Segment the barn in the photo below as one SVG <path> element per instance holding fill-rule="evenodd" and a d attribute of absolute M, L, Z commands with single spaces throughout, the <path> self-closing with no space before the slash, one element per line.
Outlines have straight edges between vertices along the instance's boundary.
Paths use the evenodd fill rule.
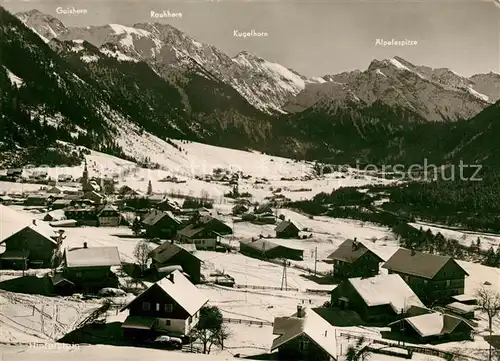
<path fill-rule="evenodd" d="M 240 252 L 249 256 L 262 259 L 271 259 L 282 258 L 294 260 L 303 260 L 303 250 L 296 249 L 273 242 L 267 239 L 260 239 L 258 240 L 240 241 Z"/>

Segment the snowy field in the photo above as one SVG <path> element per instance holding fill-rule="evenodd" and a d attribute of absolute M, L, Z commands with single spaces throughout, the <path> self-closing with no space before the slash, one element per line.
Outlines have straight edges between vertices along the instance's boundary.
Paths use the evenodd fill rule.
<path fill-rule="evenodd" d="M 447 239 L 455 239 L 461 244 L 465 246 L 469 246 L 472 242 L 476 243 L 476 242 L 479 237 L 481 242 L 480 245 L 481 249 L 488 250 L 491 246 L 495 249 L 500 246 L 500 235 L 496 234 L 468 231 L 460 230 L 456 230 L 452 228 L 445 228 L 441 226 L 435 224 L 423 222 L 418 222 L 414 223 L 410 223 L 410 225 L 418 229 L 421 227 L 425 230 L 430 229 L 434 235 L 439 232 Z"/>
<path fill-rule="evenodd" d="M 0 343 L 50 342 L 58 339 L 74 329 L 78 323 L 82 321 L 89 313 L 101 305 L 95 302 L 84 302 L 72 297 L 65 298 L 61 297 L 46 297 L 38 295 L 30 295 L 0 291 Z"/>
<path fill-rule="evenodd" d="M 198 196 L 208 193 L 211 198 L 218 199 L 231 189 L 228 185 L 212 181 L 208 182 L 196 179 L 194 177 L 212 174 L 214 169 L 220 168 L 252 176 L 248 179 L 240 179 L 240 192 L 247 191 L 252 194 L 254 201 L 261 201 L 267 196 L 272 195 L 272 190 L 283 188 L 282 194 L 293 200 L 308 199 L 320 192 L 329 192 L 341 186 L 360 186 L 373 184 L 390 183 L 391 181 L 361 174 L 354 169 L 350 174 L 337 172 L 317 178 L 313 177 L 313 164 L 309 162 L 299 161 L 262 154 L 212 146 L 193 142 L 183 143 L 179 141 L 172 141 L 183 150 L 181 151 L 163 140 L 156 139 L 159 143 L 152 149 L 134 155 L 141 161 L 149 156 L 151 162 L 159 164 L 161 169 L 140 168 L 135 163 L 102 153 L 94 151 L 85 156 L 90 176 L 113 177 L 119 181 L 118 186 L 127 185 L 138 191 L 145 192 L 150 179 L 156 193 L 169 193 Z M 70 175 L 75 179 L 82 177 L 83 165 L 72 167 L 46 167 L 32 168 L 26 171 L 26 175 L 36 171 L 46 171 L 51 179 L 56 179 L 60 174 Z M 36 184 L 0 182 L 0 193 L 11 193 L 34 192 L 40 190 L 41 186 Z M 161 182 L 167 176 L 175 176 L 186 183 Z M 264 184 L 255 184 L 256 179 L 268 179 Z M 283 181 L 282 178 L 295 180 Z M 6 174 L 5 169 L 0 174 Z"/>
<path fill-rule="evenodd" d="M 0 346 L 0 352 L 2 355 L 2 361 L 65 361 L 70 358 L 74 361 L 85 361 L 89 360 L 110 361 L 133 361 L 141 359 L 146 359 L 150 361 L 162 361 L 166 359 L 167 351 L 148 349 L 129 347 L 120 347 L 97 345 L 96 346 L 86 345 L 76 347 L 69 345 L 57 348 L 51 344 L 44 349 L 40 347 L 39 348 L 26 346 L 21 347 L 7 346 Z M 235 350 L 229 345 L 228 350 L 215 355 L 207 355 L 183 353 L 175 353 L 174 361 L 215 361 L 234 360 L 233 356 L 239 349 Z M 403 359 L 384 355 L 371 354 L 368 358 L 372 361 L 400 361 Z M 443 359 L 432 356 L 418 354 L 414 354 L 411 360 L 418 361 L 438 361 Z M 253 331 L 247 344 L 251 346 L 254 333 Z M 343 361 L 345 357 L 340 356 L 338 361 Z M 263 332 L 263 329 L 256 329 Z M 173 354 L 169 352 L 169 357 Z"/>
<path fill-rule="evenodd" d="M 198 251 L 197 256 L 204 261 L 204 268 L 208 270 L 204 273 L 214 272 L 218 270 L 228 274 L 235 279 L 236 284 L 244 286 L 248 285 L 272 287 L 281 287 L 283 271 L 283 267 L 279 265 L 268 262 L 255 259 L 240 254 L 230 253 L 223 253 L 207 251 Z M 287 285 L 291 288 L 297 288 L 304 291 L 308 288 L 316 288 L 317 284 L 300 276 L 304 271 L 289 267 L 287 270 Z"/>
<path fill-rule="evenodd" d="M 112 176 L 119 180 L 117 187 L 126 185 L 144 193 L 151 179 L 154 192 L 198 196 L 206 193 L 215 201 L 214 208 L 234 230 L 233 242 L 261 235 L 275 237 L 274 225 L 255 225 L 247 222 L 233 223 L 231 213 L 232 201 L 221 196 L 231 189 L 228 185 L 194 179 L 210 173 L 216 168 L 224 168 L 242 172 L 253 177 L 239 180 L 239 191 L 253 194 L 252 201 L 261 202 L 278 188 L 283 188 L 280 193 L 293 200 L 309 199 L 319 192 L 329 192 L 341 186 L 360 186 L 390 182 L 363 174 L 332 173 L 318 178 L 313 176 L 313 164 L 251 152 L 246 152 L 193 143 L 175 142 L 181 150 L 157 138 L 148 138 L 128 147 L 130 154 L 143 161 L 145 154 L 162 167 L 157 170 L 140 168 L 134 163 L 93 151 L 86 157 L 90 176 Z M 72 329 L 87 313 L 99 305 L 73 298 L 48 298 L 43 296 L 11 294 L 1 292 L 0 297 L 0 343 L 49 342 Z M 334 289 L 332 285 L 319 285 L 300 275 L 307 272 L 290 266 L 287 270 L 287 286 L 300 291 L 280 291 L 243 288 L 235 289 L 213 286 L 201 286 L 211 303 L 219 306 L 226 318 L 260 321 L 271 321 L 277 316 L 286 316 L 295 312 L 297 304 L 303 303 L 312 307 L 319 306 L 328 300 L 328 296 L 308 293 L 306 289 Z M 304 235 L 312 234 L 311 238 L 300 240 L 269 240 L 304 250 L 304 261 L 297 264 L 313 269 L 317 252 L 317 271 L 328 271 L 332 267 L 321 261 L 346 239 L 357 237 L 385 259 L 389 259 L 399 245 L 389 229 L 364 222 L 323 217 L 309 217 L 292 210 L 280 209 L 276 213 L 294 222 Z M 43 350 L 19 346 L 0 346 L 3 361 L 54 361 L 72 358 L 76 361 L 89 359 L 108 360 L 165 359 L 165 351 L 105 346 L 82 346 L 64 349 Z M 222 271 L 232 276 L 238 285 L 281 287 L 284 268 L 279 265 L 250 258 L 240 254 L 198 251 L 196 255 L 205 261 L 203 273 Z M 228 324 L 234 335 L 227 341 L 228 350 L 214 356 L 207 356 L 176 353 L 174 360 L 228 360 L 235 354 L 248 355 L 267 352 L 273 339 L 271 326 Z M 62 247 L 81 247 L 85 241 L 89 247 L 118 246 L 122 261 L 134 261 L 133 250 L 138 241 L 127 227 L 106 228 L 80 227 L 64 229 L 66 237 Z M 49 226 L 40 220 L 45 214 L 24 210 L 20 207 L 0 207 L 0 235 L 4 238 L 37 219 L 37 225 L 45 228 Z M 500 270 L 466 262 L 459 262 L 470 275 L 466 280 L 466 293 L 471 294 L 487 280 L 493 289 L 500 289 Z M 475 342 L 448 343 L 438 347 L 449 350 L 464 350 L 472 355 L 482 354 L 488 345 L 482 340 L 486 326 L 484 315 L 479 315 L 481 320 Z M 443 229 L 432 224 L 431 231 L 441 231 L 445 237 L 455 238 L 466 245 L 480 237 L 484 248 L 500 243 L 500 237 Z M 37 192 L 41 186 L 25 183 L 0 182 L 0 193 Z M 68 174 L 76 178 L 81 177 L 83 166 L 44 168 L 53 179 L 60 174 Z M 160 182 L 165 176 L 176 176 L 186 183 Z M 436 361 L 434 357 L 414 354 L 413 361 Z M 379 331 L 374 329 L 360 329 L 376 338 L 381 338 Z M 390 356 L 371 355 L 371 360 L 394 360 Z M 0 275 L 0 280 L 10 279 L 16 276 L 12 273 Z M 263 183 L 255 184 L 256 178 L 267 178 Z M 500 322 L 495 322 L 495 330 L 500 332 Z M 133 143 L 133 139 L 124 136 L 122 140 Z"/>
<path fill-rule="evenodd" d="M 2 327 L 0 333 L 0 342 L 47 342 L 69 330 L 96 305 L 74 299 L 48 298 L 40 296 L 15 294 L 15 296 L 2 297 Z M 332 285 L 319 285 L 301 276 L 305 271 L 290 267 L 287 271 L 287 286 L 300 291 L 283 291 L 248 289 L 228 289 L 216 286 L 201 286 L 211 303 L 219 306 L 226 318 L 260 321 L 272 321 L 275 316 L 284 316 L 294 313 L 299 302 L 312 307 L 321 306 L 329 296 L 307 293 L 306 289 L 334 289 Z M 314 238 L 305 240 L 279 240 L 310 250 L 318 248 L 318 258 L 332 251 L 343 239 L 357 237 L 388 257 L 397 249 L 396 242 L 386 229 L 366 224 L 362 227 L 358 222 L 318 217 L 310 219 L 290 210 L 279 210 L 304 227 L 315 228 Z M 239 254 L 198 251 L 197 255 L 206 262 L 204 272 L 224 271 L 236 279 L 237 284 L 276 287 L 281 287 L 283 272 L 282 266 L 250 258 Z M 132 253 L 137 239 L 127 238 L 129 230 L 123 227 L 111 228 L 81 227 L 65 229 L 67 237 L 63 245 L 69 247 L 81 246 L 85 240 L 91 246 L 118 246 L 123 260 L 132 260 Z M 233 354 L 250 355 L 261 353 L 268 349 L 273 337 L 271 326 L 228 324 L 233 334 L 227 345 L 231 348 L 216 357 L 220 360 Z M 466 280 L 466 293 L 471 294 L 486 281 L 490 282 L 492 288 L 500 289 L 500 269 L 486 267 L 468 262 L 459 262 L 470 275 Z M 447 350 L 460 350 L 474 354 L 481 353 L 487 346 L 482 337 L 485 333 L 486 323 L 484 316 L 479 314 L 480 320 L 476 342 L 449 343 L 438 346 Z M 18 229 L 40 215 L 26 211 L 14 210 L 10 207 L 0 207 L 3 211 L 2 222 L 12 230 Z M 369 332 L 372 338 L 381 338 L 379 330 L 362 328 L 360 332 Z M 82 346 L 77 350 L 70 351 L 90 355 L 94 347 Z M 46 351 L 63 358 L 63 350 Z M 253 232 L 237 228 L 236 234 Z M 426 360 L 422 355 L 415 355 L 413 359 Z M 240 227 L 251 227 L 255 226 L 235 223 Z M 31 354 L 22 352 L 28 361 Z M 357 332 L 358 328 L 352 328 L 346 332 Z M 500 330 L 500 324 L 496 321 L 495 329 Z M 54 312 L 60 312 L 56 321 Z"/>

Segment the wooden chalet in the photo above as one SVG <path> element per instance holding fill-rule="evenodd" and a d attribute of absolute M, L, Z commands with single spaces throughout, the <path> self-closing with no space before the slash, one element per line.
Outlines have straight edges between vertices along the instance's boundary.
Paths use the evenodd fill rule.
<path fill-rule="evenodd" d="M 198 324 L 201 308 L 208 303 L 208 298 L 179 271 L 174 271 L 169 275 L 156 283 L 140 294 L 123 308 L 120 311 L 129 310 L 129 314 L 122 326 L 125 338 L 146 339 L 159 334 L 165 334 L 170 336 L 181 337 L 187 336 L 191 331 Z"/>
<path fill-rule="evenodd" d="M 94 190 L 90 191 L 89 191 L 83 194 L 81 197 L 82 200 L 90 200 L 93 204 L 98 205 L 102 204 L 104 201 L 105 197 L 99 193 Z"/>
<path fill-rule="evenodd" d="M 60 210 L 62 209 L 58 210 L 54 210 L 47 213 L 45 215 L 43 219 L 43 221 L 51 222 L 53 221 L 57 221 L 65 219 L 65 217 L 64 210 Z"/>
<path fill-rule="evenodd" d="M 23 203 L 27 206 L 48 206 L 52 199 L 52 196 L 48 194 L 30 194 Z"/>
<path fill-rule="evenodd" d="M 240 252 L 243 254 L 261 259 L 277 259 L 279 258 L 295 260 L 303 260 L 303 250 L 297 249 L 291 247 L 285 246 L 267 239 L 262 238 L 257 240 L 248 240 L 240 242 Z"/>
<path fill-rule="evenodd" d="M 430 312 L 423 314 L 404 318 L 389 324 L 392 333 L 396 335 L 402 340 L 416 343 L 427 344 L 431 343 L 454 342 L 468 340 L 473 340 L 472 334 L 474 330 L 474 326 L 466 320 L 460 317 L 444 313 L 436 312 Z"/>
<path fill-rule="evenodd" d="M 76 220 L 79 225 L 94 226 L 98 226 L 97 211 L 96 207 L 92 206 L 85 206 L 81 207 L 77 206 L 72 206 L 64 209 L 66 219 L 71 220 Z"/>
<path fill-rule="evenodd" d="M 54 210 L 61 209 L 63 209 L 71 206 L 72 200 L 70 199 L 58 199 L 51 203 L 50 208 Z"/>
<path fill-rule="evenodd" d="M 232 214 L 235 215 L 239 215 L 245 213 L 249 211 L 249 208 L 244 204 L 236 204 L 232 209 Z"/>
<path fill-rule="evenodd" d="M 177 232 L 177 236 L 178 240 L 182 243 L 190 243 L 195 245 L 197 249 L 210 249 L 215 250 L 220 243 L 221 238 L 220 234 L 212 230 L 207 228 L 203 225 L 190 224 Z"/>
<path fill-rule="evenodd" d="M 6 269 L 19 269 L 36 268 L 51 267 L 52 259 L 54 253 L 59 247 L 58 236 L 50 226 L 43 224 L 38 224 L 34 219 L 33 224 L 24 227 L 1 241 L 0 244 L 5 246 L 5 252 L 0 255 L 1 268 Z"/>
<path fill-rule="evenodd" d="M 153 250 L 150 254 L 152 262 L 151 267 L 160 273 L 160 269 L 169 266 L 180 266 L 185 273 L 189 275 L 191 283 L 198 284 L 201 280 L 201 265 L 202 261 L 193 253 L 196 251 L 195 247 L 189 244 L 182 245 L 173 243 L 173 241 L 165 241 L 164 243 Z"/>
<path fill-rule="evenodd" d="M 271 352 L 278 350 L 276 359 L 285 361 L 292 360 L 323 360 L 332 361 L 336 360 L 338 354 L 336 334 L 336 329 L 312 309 L 307 309 L 299 305 L 295 314 L 288 317 L 275 317 L 273 325 L 273 334 L 279 336 L 272 341 Z"/>
<path fill-rule="evenodd" d="M 82 290 L 86 292 L 94 292 L 105 287 L 117 287 L 118 280 L 115 274 L 111 271 L 111 267 L 121 266 L 120 256 L 117 247 L 88 247 L 85 241 L 83 247 L 77 248 L 66 249 L 63 256 L 63 272 L 64 278 L 71 282 L 75 285 L 75 289 Z"/>
<path fill-rule="evenodd" d="M 382 267 L 388 270 L 390 274 L 399 274 L 412 289 L 426 304 L 443 303 L 451 302 L 453 296 L 463 294 L 465 286 L 465 278 L 468 274 L 452 257 L 430 254 L 402 248 L 400 248 Z"/>
<path fill-rule="evenodd" d="M 400 276 L 396 274 L 390 275 L 378 275 L 374 277 L 366 278 L 353 278 L 342 281 L 331 293 L 331 306 L 343 309 L 355 311 L 364 321 L 371 322 L 391 322 L 398 318 L 399 315 L 404 314 L 409 307 L 413 306 L 424 307 L 424 305 L 417 296 L 403 280 Z"/>
<path fill-rule="evenodd" d="M 200 216 L 196 215 L 192 219 L 188 224 L 192 224 L 197 227 L 203 227 L 207 229 L 211 230 L 221 235 L 225 235 L 232 234 L 233 232 L 232 228 L 219 219 L 218 219 L 209 215 Z"/>
<path fill-rule="evenodd" d="M 279 223 L 275 229 L 277 239 L 278 238 L 297 238 L 299 235 L 300 230 L 298 228 L 294 223 L 289 220 L 285 221 L 283 221 Z"/>
<path fill-rule="evenodd" d="M 269 213 L 273 214 L 273 210 L 271 204 L 269 203 L 264 203 L 254 208 L 254 213 L 257 214 Z"/>
<path fill-rule="evenodd" d="M 369 277 L 376 276 L 379 272 L 380 263 L 385 262 L 382 258 L 367 247 L 364 243 L 360 242 L 356 239 L 348 239 L 341 244 L 336 250 L 327 257 L 328 261 L 333 262 L 333 276 L 340 278 Z"/>
<path fill-rule="evenodd" d="M 164 211 L 172 212 L 174 214 L 178 214 L 180 210 L 180 206 L 167 198 L 165 198 L 156 204 L 155 208 Z"/>
<path fill-rule="evenodd" d="M 73 195 L 77 195 L 81 193 L 80 189 L 75 187 L 71 187 L 65 186 L 55 185 L 47 190 L 46 192 L 50 194 L 60 194 Z"/>
<path fill-rule="evenodd" d="M 137 196 L 141 194 L 137 191 L 126 185 L 124 185 L 118 189 L 118 194 L 123 197 L 128 196 Z"/>
<path fill-rule="evenodd" d="M 178 230 L 180 229 L 181 223 L 171 212 L 166 212 L 157 210 L 153 210 L 145 216 L 142 222 L 148 237 L 166 239 L 170 239 L 175 237 Z"/>
<path fill-rule="evenodd" d="M 18 168 L 14 169 L 8 169 L 7 172 L 7 177 L 15 179 L 16 178 L 21 178 L 23 175 L 23 169 L 21 168 Z"/>
<path fill-rule="evenodd" d="M 120 213 L 114 205 L 106 204 L 101 206 L 96 209 L 97 222 L 100 227 L 116 227 L 120 225 L 121 217 Z"/>

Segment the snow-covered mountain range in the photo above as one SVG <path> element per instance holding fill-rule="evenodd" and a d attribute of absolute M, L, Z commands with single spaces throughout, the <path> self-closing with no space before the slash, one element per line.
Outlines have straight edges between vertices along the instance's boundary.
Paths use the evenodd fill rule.
<path fill-rule="evenodd" d="M 284 67 L 243 51 L 232 58 L 210 45 L 202 44 L 170 25 L 145 23 L 128 26 L 113 24 L 80 28 L 69 28 L 55 18 L 33 11 L 14 16 L 0 7 L 0 125 L 0 163 L 5 160 L 15 167 L 25 162 L 60 163 L 77 162 L 78 155 L 67 148 L 60 150 L 60 144 L 71 143 L 136 161 L 147 158 L 151 152 L 161 150 L 173 138 L 244 150 L 253 150 L 296 158 L 348 162 L 360 159 L 365 162 L 418 162 L 424 157 L 436 162 L 448 162 L 467 155 L 470 161 L 490 159 L 498 154 L 496 126 L 500 108 L 498 74 L 488 73 L 465 78 L 447 69 L 435 69 L 415 65 L 399 57 L 372 61 L 367 69 L 310 79 Z"/>
<path fill-rule="evenodd" d="M 310 84 L 283 108 L 290 112 L 300 112 L 312 106 L 320 100 L 324 102 L 337 102 L 346 98 L 363 103 L 372 104 L 377 101 L 381 101 L 388 105 L 402 107 L 413 111 L 430 121 L 439 121 L 463 119 L 467 119 L 477 114 L 484 108 L 500 99 L 500 88 L 493 84 L 499 84 L 500 76 L 494 73 L 477 75 L 470 78 L 464 77 L 448 69 L 435 69 L 424 66 L 417 66 L 399 57 L 372 61 L 366 71 L 357 70 L 324 77 L 327 82 L 320 84 Z"/>
<path fill-rule="evenodd" d="M 365 71 L 358 70 L 320 77 L 308 78 L 284 66 L 243 51 L 232 58 L 211 45 L 201 43 L 169 24 L 149 23 L 139 23 L 132 26 L 113 24 L 68 29 L 60 20 L 35 10 L 16 14 L 19 19 L 47 41 L 56 38 L 60 40 L 85 40 L 99 48 L 105 53 L 126 61 L 144 61 L 164 78 L 169 78 L 173 69 L 198 67 L 205 76 L 217 78 L 235 89 L 254 107 L 268 113 L 300 112 L 318 103 L 332 102 L 337 103 L 345 99 L 371 104 L 379 100 L 391 106 L 402 107 L 415 112 L 430 121 L 456 120 L 470 118 L 492 103 L 500 99 L 499 75 L 494 73 L 474 75 L 470 78 L 463 77 L 446 68 L 438 69 L 415 65 L 399 57 L 382 60 L 374 60 Z M 90 62 L 96 58 L 86 58 Z"/>
<path fill-rule="evenodd" d="M 141 23 L 130 26 L 115 24 L 77 28 L 69 28 L 56 18 L 35 10 L 16 14 L 18 18 L 47 41 L 56 38 L 60 40 L 84 40 L 100 48 L 107 44 L 104 50 L 108 55 L 112 54 L 122 60 L 137 61 L 144 61 L 157 71 L 163 76 L 168 77 L 166 73 L 173 67 L 190 66 L 194 63 L 202 67 L 212 75 L 231 85 L 255 107 L 266 112 L 281 112 L 281 106 L 305 88 L 305 84 L 321 81 L 307 78 L 279 64 L 265 60 L 255 55 L 242 51 L 232 58 L 212 45 L 202 44 L 169 24 L 149 23 Z M 110 44 L 114 45 L 113 51 L 108 50 Z"/>

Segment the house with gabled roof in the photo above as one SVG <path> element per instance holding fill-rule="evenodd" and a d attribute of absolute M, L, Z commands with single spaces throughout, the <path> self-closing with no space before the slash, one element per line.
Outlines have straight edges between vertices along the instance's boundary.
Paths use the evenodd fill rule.
<path fill-rule="evenodd" d="M 117 208 L 110 204 L 105 204 L 100 206 L 96 210 L 96 214 L 99 226 L 104 227 L 115 227 L 119 226 L 121 220 L 121 216 Z"/>
<path fill-rule="evenodd" d="M 118 283 L 116 275 L 112 272 L 111 267 L 116 267 L 121 266 L 121 262 L 118 249 L 117 247 L 88 247 L 87 242 L 84 242 L 82 247 L 66 249 L 63 255 L 63 274 L 65 278 L 73 283 L 76 289 L 80 289 L 89 292 L 94 292 L 105 287 L 116 287 Z"/>
<path fill-rule="evenodd" d="M 68 207 L 71 205 L 72 201 L 71 199 L 58 199 L 51 203 L 50 208 L 53 210 L 63 209 Z"/>
<path fill-rule="evenodd" d="M 404 314 L 411 306 L 424 307 L 424 305 L 419 298 L 403 280 L 399 275 L 395 274 L 389 275 L 379 275 L 367 278 L 352 278 L 342 281 L 331 293 L 331 306 L 353 311 L 357 312 L 362 319 L 369 322 L 389 322 L 395 320 L 399 315 Z"/>
<path fill-rule="evenodd" d="M 27 206 L 48 206 L 51 201 L 53 197 L 51 195 L 47 194 L 30 194 L 23 203 Z"/>
<path fill-rule="evenodd" d="M 81 193 L 81 191 L 79 188 L 66 186 L 56 185 L 47 190 L 46 193 L 53 194 L 61 194 L 72 195 L 76 195 Z"/>
<path fill-rule="evenodd" d="M 172 201 L 167 198 L 163 198 L 160 202 L 156 204 L 156 208 L 163 211 L 167 211 L 171 212 L 175 214 L 179 212 L 180 210 L 180 206 L 176 202 Z"/>
<path fill-rule="evenodd" d="M 388 260 L 382 267 L 388 270 L 389 274 L 399 274 L 418 296 L 428 305 L 436 303 L 446 303 L 451 302 L 453 296 L 463 294 L 465 287 L 465 278 L 468 274 L 452 257 L 438 255 L 400 248 Z"/>
<path fill-rule="evenodd" d="M 243 254 L 261 259 L 279 259 L 279 258 L 295 260 L 303 260 L 303 254 L 304 250 L 291 247 L 281 244 L 265 238 L 262 238 L 257 240 L 246 240 L 240 241 L 240 252 Z"/>
<path fill-rule="evenodd" d="M 232 228 L 225 223 L 221 220 L 217 218 L 213 217 L 209 215 L 204 215 L 199 218 L 197 222 L 202 225 L 206 228 L 216 232 L 221 235 L 225 235 L 232 234 L 233 232 Z"/>
<path fill-rule="evenodd" d="M 34 220 L 33 223 L 21 229 L 1 240 L 0 244 L 5 245 L 5 252 L 0 255 L 1 267 L 9 269 L 24 269 L 32 267 L 50 267 L 54 253 L 59 247 L 58 236 L 53 228 L 43 222 Z"/>
<path fill-rule="evenodd" d="M 275 229 L 277 239 L 278 238 L 297 238 L 299 234 L 299 229 L 294 223 L 289 220 L 285 221 L 284 219 L 283 221 L 279 223 Z"/>
<path fill-rule="evenodd" d="M 174 238 L 177 232 L 181 225 L 181 221 L 174 216 L 171 212 L 167 211 L 161 211 L 155 209 L 148 213 L 145 217 L 142 222 L 148 237 L 152 237 L 164 239 L 170 239 Z"/>
<path fill-rule="evenodd" d="M 122 312 L 128 309 L 129 315 L 123 323 L 122 328 L 126 337 L 144 339 L 159 334 L 165 334 L 170 336 L 181 337 L 186 337 L 197 324 L 199 320 L 201 308 L 209 302 L 208 298 L 179 271 L 175 270 L 166 277 L 152 285 L 120 310 Z"/>
<path fill-rule="evenodd" d="M 177 244 L 172 241 L 165 241 L 165 242 L 153 250 L 149 255 L 152 261 L 151 267 L 158 271 L 167 266 L 180 266 L 185 273 L 189 275 L 191 282 L 195 284 L 200 283 L 201 277 L 201 265 L 202 261 L 195 254 L 196 248 L 189 244 Z"/>
<path fill-rule="evenodd" d="M 263 203 L 258 206 L 254 207 L 254 213 L 257 214 L 269 213 L 273 214 L 273 212 L 272 207 L 270 203 Z"/>
<path fill-rule="evenodd" d="M 407 317 L 389 324 L 392 332 L 402 339 L 416 343 L 422 343 L 426 344 L 431 343 L 469 340 L 473 339 L 472 334 L 474 327 L 470 322 L 463 318 L 450 314 L 438 312 L 430 312 L 415 316 Z"/>
<path fill-rule="evenodd" d="M 94 204 L 99 205 L 103 203 L 105 198 L 103 195 L 94 190 L 92 190 L 83 194 L 81 197 L 82 200 L 88 200 L 92 202 Z"/>
<path fill-rule="evenodd" d="M 197 249 L 211 249 L 215 250 L 220 243 L 222 236 L 218 233 L 212 230 L 207 228 L 203 225 L 194 224 L 190 224 L 185 227 L 177 232 L 177 236 L 178 240 L 182 243 L 187 243 L 194 244 Z"/>
<path fill-rule="evenodd" d="M 385 261 L 377 254 L 363 243 L 354 238 L 355 239 L 348 239 L 341 244 L 336 250 L 327 257 L 327 260 L 333 262 L 333 276 L 340 278 L 369 277 L 376 276 L 379 272 L 380 263 Z"/>
<path fill-rule="evenodd" d="M 297 311 L 294 315 L 287 317 L 275 317 L 273 325 L 273 334 L 279 336 L 272 341 L 271 352 L 278 350 L 277 355 L 279 360 L 336 360 L 338 351 L 337 348 L 336 329 L 313 310 L 298 304 Z"/>

